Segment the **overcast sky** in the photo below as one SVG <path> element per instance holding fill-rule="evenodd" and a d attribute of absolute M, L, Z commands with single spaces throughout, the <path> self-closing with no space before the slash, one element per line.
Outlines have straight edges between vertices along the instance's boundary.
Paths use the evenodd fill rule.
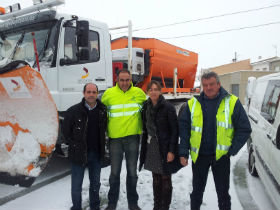
<path fill-rule="evenodd" d="M 107 23 L 110 28 L 120 26 L 127 25 L 129 19 L 132 21 L 133 29 L 140 29 L 157 26 L 171 24 L 171 26 L 147 30 L 141 30 L 133 33 L 133 36 L 156 38 L 161 40 L 195 52 L 199 54 L 199 68 L 207 68 L 230 63 L 237 52 L 237 60 L 250 59 L 257 62 L 259 55 L 264 59 L 277 55 L 280 56 L 280 1 L 274 0 L 213 0 L 209 1 L 205 0 L 119 0 L 65 0 L 66 4 L 59 7 L 59 11 L 65 13 L 69 13 L 84 17 L 90 18 Z M 24 7 L 32 5 L 32 0 L 0 0 L 1 6 L 6 6 L 13 3 L 20 2 L 22 7 Z M 183 22 L 198 19 L 251 10 L 258 9 L 259 10 L 197 21 L 192 21 L 187 23 L 174 25 L 173 23 Z M 270 24 L 265 26 L 208 35 L 194 35 L 229 30 L 266 24 Z M 128 33 L 117 34 L 112 30 L 113 38 L 126 35 Z M 278 24 L 271 24 L 269 23 L 279 22 Z M 179 36 L 186 36 L 179 38 L 173 38 Z"/>

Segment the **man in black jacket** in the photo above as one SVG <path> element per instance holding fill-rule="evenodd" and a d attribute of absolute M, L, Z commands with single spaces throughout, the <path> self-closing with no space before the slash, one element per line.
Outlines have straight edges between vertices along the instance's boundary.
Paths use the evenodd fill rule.
<path fill-rule="evenodd" d="M 82 190 L 82 186 L 85 168 L 88 167 L 89 177 L 90 183 L 89 194 L 90 206 L 91 210 L 100 210 L 100 203 L 99 194 L 100 184 L 101 162 L 104 157 L 105 149 L 105 135 L 107 120 L 106 108 L 97 97 L 98 93 L 98 86 L 92 83 L 88 83 L 84 87 L 83 93 L 84 97 L 81 102 L 69 108 L 65 117 L 63 126 L 63 130 L 66 141 L 69 143 L 69 158 L 72 163 L 71 190 L 72 201 L 73 205 L 70 210 L 82 210 L 81 203 L 82 199 L 81 194 Z"/>
<path fill-rule="evenodd" d="M 237 97 L 229 93 L 221 86 L 218 75 L 213 72 L 209 72 L 202 75 L 201 82 L 203 87 L 203 91 L 198 97 L 194 97 L 187 102 L 187 104 L 180 113 L 179 120 L 179 131 L 180 141 L 179 152 L 181 164 L 185 166 L 188 165 L 188 157 L 190 152 L 192 160 L 193 182 L 193 190 L 190 196 L 191 200 L 191 210 L 199 210 L 202 203 L 203 194 L 206 185 L 209 168 L 211 167 L 218 197 L 219 210 L 231 210 L 231 204 L 229 192 L 230 164 L 230 156 L 236 155 L 241 148 L 246 142 L 250 135 L 251 129 L 248 118 L 242 105 Z"/>

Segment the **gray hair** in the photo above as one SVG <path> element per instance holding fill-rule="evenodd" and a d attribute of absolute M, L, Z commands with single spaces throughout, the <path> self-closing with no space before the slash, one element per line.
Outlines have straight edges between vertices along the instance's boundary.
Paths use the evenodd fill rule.
<path fill-rule="evenodd" d="M 213 77 L 216 79 L 217 83 L 220 83 L 220 80 L 218 74 L 216 72 L 210 71 L 211 72 L 206 72 L 202 74 L 201 78 L 201 82 L 203 79 L 209 79 Z"/>

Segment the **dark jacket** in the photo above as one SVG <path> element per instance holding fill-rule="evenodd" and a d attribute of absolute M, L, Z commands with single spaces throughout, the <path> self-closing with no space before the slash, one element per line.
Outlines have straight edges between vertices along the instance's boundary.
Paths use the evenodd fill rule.
<path fill-rule="evenodd" d="M 251 132 L 251 128 L 249 120 L 245 111 L 239 99 L 238 99 L 235 105 L 232 117 L 232 121 L 234 129 L 234 136 L 232 140 L 232 144 L 228 152 L 229 156 L 238 154 L 238 152 L 246 142 L 249 137 Z M 180 138 L 179 153 L 180 156 L 188 158 L 189 154 L 190 147 L 190 143 L 191 119 L 191 114 L 187 102 L 181 109 L 179 113 L 179 134 Z M 218 105 L 214 111 L 217 113 L 220 103 L 225 96 L 230 95 L 225 89 L 221 87 L 219 92 L 218 101 Z M 204 93 L 202 92 L 200 96 L 196 96 L 197 100 L 199 101 L 202 106 L 202 109 L 204 109 L 203 102 L 204 104 Z M 215 123 L 215 136 L 217 136 L 217 129 Z M 215 146 L 217 142 L 217 139 L 215 139 Z M 202 130 L 206 133 L 207 131 Z M 205 112 L 205 110 L 202 111 Z"/>
<path fill-rule="evenodd" d="M 178 122 L 177 118 L 176 111 L 173 105 L 166 101 L 163 96 L 160 96 L 157 106 L 156 106 L 154 122 L 156 127 L 156 135 L 159 142 L 159 147 L 162 161 L 163 171 L 168 174 L 174 173 L 178 171 L 182 167 L 179 161 L 178 150 Z M 146 119 L 147 103 L 151 103 L 150 99 L 144 102 L 142 112 L 143 128 L 142 143 L 141 143 L 140 162 L 139 169 L 140 171 L 145 161 L 146 155 L 147 143 L 148 135 L 146 125 Z M 174 161 L 167 163 L 167 156 L 168 152 L 172 152 L 175 156 Z"/>
<path fill-rule="evenodd" d="M 64 119 L 63 126 L 63 132 L 66 142 L 69 144 L 68 153 L 70 161 L 76 164 L 85 166 L 87 163 L 87 154 L 88 150 L 87 145 L 87 129 L 89 129 L 87 125 L 88 123 L 88 112 L 85 106 L 85 98 L 81 102 L 69 108 Z M 101 161 L 103 160 L 105 152 L 105 134 L 107 123 L 107 116 L 105 104 L 104 106 L 98 98 L 97 100 L 97 107 L 96 107 L 99 111 L 99 123 L 100 135 L 99 133 L 100 141 L 100 147 L 99 149 Z"/>

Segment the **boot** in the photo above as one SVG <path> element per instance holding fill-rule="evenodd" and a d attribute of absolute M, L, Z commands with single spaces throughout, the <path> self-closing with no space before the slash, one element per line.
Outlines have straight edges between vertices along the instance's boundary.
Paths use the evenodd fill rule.
<path fill-rule="evenodd" d="M 160 210 L 169 210 L 170 204 L 171 204 L 172 196 L 172 186 L 171 175 L 167 176 L 162 176 L 162 192 L 161 196 L 162 196 L 161 202 L 161 206 Z"/>
<path fill-rule="evenodd" d="M 153 186 L 154 202 L 154 206 L 153 210 L 160 210 L 161 200 L 161 190 L 162 192 L 161 185 L 162 187 L 161 180 L 161 175 L 157 174 L 154 174 L 153 172 Z"/>

